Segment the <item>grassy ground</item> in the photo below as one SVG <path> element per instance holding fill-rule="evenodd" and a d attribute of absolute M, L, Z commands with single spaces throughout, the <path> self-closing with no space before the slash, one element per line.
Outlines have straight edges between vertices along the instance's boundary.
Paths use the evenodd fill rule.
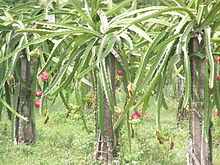
<path fill-rule="evenodd" d="M 10 123 L 5 119 L 0 122 L 0 165 L 94 165 L 98 163 L 91 160 L 94 149 L 95 138 L 93 117 L 92 113 L 88 113 L 87 118 L 87 123 L 88 127 L 91 132 L 87 133 L 83 126 L 83 123 L 79 117 L 79 115 L 73 115 L 66 120 L 62 105 L 59 103 L 51 107 L 50 112 L 50 118 L 47 124 L 43 124 L 44 118 L 40 117 L 36 111 L 37 140 L 36 144 L 29 146 L 26 145 L 16 146 L 11 143 L 10 134 Z M 159 144 L 155 135 L 155 115 L 153 104 L 145 116 L 143 122 L 133 126 L 135 132 L 134 137 L 131 142 L 131 153 L 129 150 L 128 138 L 126 128 L 122 128 L 121 143 L 121 152 L 120 156 L 121 160 L 121 164 L 138 165 L 186 165 L 187 134 L 187 124 L 183 123 L 182 128 L 176 128 L 175 119 L 175 111 L 171 110 L 167 111 L 163 109 L 162 114 L 162 138 L 166 139 L 163 144 Z M 216 162 L 220 159 L 220 150 L 218 145 L 217 145 L 220 133 L 215 128 L 214 133 L 214 159 L 215 165 L 220 165 L 220 162 Z M 174 144 L 173 149 L 172 148 L 171 144 Z"/>

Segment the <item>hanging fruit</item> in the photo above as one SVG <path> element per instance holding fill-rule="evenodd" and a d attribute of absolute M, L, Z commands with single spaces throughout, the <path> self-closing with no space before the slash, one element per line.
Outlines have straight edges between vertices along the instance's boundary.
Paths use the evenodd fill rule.
<path fill-rule="evenodd" d="M 40 76 L 39 76 L 42 81 L 48 81 L 49 77 L 49 75 L 47 71 L 45 71 L 41 73 Z"/>
<path fill-rule="evenodd" d="M 121 77 L 124 76 L 124 71 L 122 69 L 118 69 L 117 71 L 117 75 Z"/>
<path fill-rule="evenodd" d="M 35 107 L 36 108 L 38 109 L 41 108 L 42 104 L 42 101 L 40 100 L 35 100 L 35 105 L 34 103 Z"/>
<path fill-rule="evenodd" d="M 220 78 L 220 75 L 217 75 L 216 77 L 216 81 L 217 79 L 219 82 Z"/>
<path fill-rule="evenodd" d="M 43 95 L 43 91 L 39 90 L 35 92 L 35 96 L 40 97 Z"/>
<path fill-rule="evenodd" d="M 141 117 L 142 116 L 140 112 L 136 111 L 134 111 L 131 115 L 131 119 L 134 120 L 139 120 Z"/>
<path fill-rule="evenodd" d="M 217 56 L 215 59 L 217 63 L 220 63 L 220 56 Z"/>

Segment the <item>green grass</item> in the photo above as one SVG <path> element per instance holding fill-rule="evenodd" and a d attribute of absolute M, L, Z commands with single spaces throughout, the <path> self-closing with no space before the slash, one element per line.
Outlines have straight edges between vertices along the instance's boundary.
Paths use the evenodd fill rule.
<path fill-rule="evenodd" d="M 64 109 L 59 102 L 55 105 L 50 107 L 50 118 L 47 124 L 43 124 L 44 118 L 39 116 L 38 112 L 36 112 L 37 142 L 33 145 L 23 145 L 17 146 L 12 144 L 10 134 L 10 123 L 4 118 L 0 123 L 0 165 L 87 165 L 98 164 L 92 160 L 95 142 L 94 123 L 94 116 L 92 112 L 88 112 L 86 116 L 88 128 L 92 131 L 89 134 L 84 128 L 83 123 L 79 116 L 80 115 L 71 115 L 70 118 L 66 119 Z M 143 121 L 141 123 L 134 125 L 135 135 L 132 139 L 131 152 L 129 150 L 127 131 L 126 127 L 123 127 L 121 132 L 121 147 L 120 160 L 121 164 L 127 164 L 131 165 L 135 164 L 142 165 L 186 165 L 187 134 L 187 123 L 183 123 L 182 128 L 177 128 L 175 121 L 175 111 L 173 110 L 165 111 L 167 110 L 162 110 L 161 118 L 162 128 L 162 136 L 168 139 L 172 137 L 174 143 L 174 147 L 171 151 L 169 140 L 164 142 L 164 144 L 159 144 L 154 133 L 156 128 L 155 119 L 154 104 L 146 114 Z M 214 153 L 215 165 L 219 165 L 220 154 L 220 150 L 218 146 L 220 134 L 219 129 L 214 129 Z"/>

